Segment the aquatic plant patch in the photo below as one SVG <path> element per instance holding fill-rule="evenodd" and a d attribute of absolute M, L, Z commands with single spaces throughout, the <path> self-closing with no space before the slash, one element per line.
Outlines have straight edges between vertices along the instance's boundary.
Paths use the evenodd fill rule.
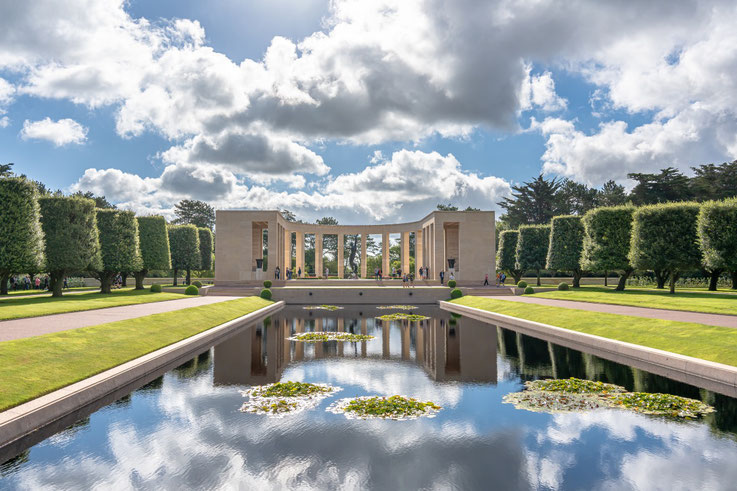
<path fill-rule="evenodd" d="M 385 310 L 413 310 L 418 308 L 417 306 L 409 305 L 381 305 L 383 306 L 379 306 L 375 307 L 378 309 Z"/>
<path fill-rule="evenodd" d="M 343 309 L 343 307 L 332 305 L 317 305 L 315 306 L 304 306 L 303 309 L 306 310 L 320 310 L 335 311 Z"/>
<path fill-rule="evenodd" d="M 250 399 L 241 406 L 240 411 L 249 413 L 262 414 L 272 417 L 281 417 L 297 413 L 314 407 L 323 399 L 341 390 L 341 388 L 324 384 L 316 384 L 289 381 L 253 387 L 247 390 L 241 391 L 242 395 Z"/>
<path fill-rule="evenodd" d="M 696 400 L 668 394 L 636 392 L 627 392 L 624 387 L 605 383 L 572 378 L 531 381 L 525 383 L 525 390 L 504 396 L 503 402 L 514 404 L 516 408 L 537 412 L 547 412 L 551 413 L 579 411 L 602 408 L 616 408 L 632 410 L 641 413 L 691 419 L 714 411 L 713 407 Z"/>
<path fill-rule="evenodd" d="M 387 314 L 376 317 L 381 320 L 388 321 L 401 321 L 403 320 L 414 321 L 426 320 L 430 318 L 427 316 L 417 314 L 397 313 Z"/>
<path fill-rule="evenodd" d="M 326 332 L 316 331 L 314 332 L 298 333 L 288 338 L 289 340 L 303 342 L 323 342 L 330 341 L 353 342 L 366 341 L 374 339 L 374 336 L 341 332 Z"/>
<path fill-rule="evenodd" d="M 430 401 L 420 401 L 414 398 L 398 395 L 388 396 L 369 396 L 341 399 L 328 407 L 326 411 L 338 414 L 343 414 L 350 419 L 381 419 L 404 420 L 415 419 L 421 417 L 433 417 L 442 407 Z"/>

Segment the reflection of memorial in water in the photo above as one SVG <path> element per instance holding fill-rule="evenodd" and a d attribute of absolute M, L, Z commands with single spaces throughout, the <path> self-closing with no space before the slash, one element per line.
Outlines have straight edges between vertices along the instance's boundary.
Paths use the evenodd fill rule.
<path fill-rule="evenodd" d="M 363 310 L 349 311 L 336 313 L 323 313 L 285 312 L 273 317 L 263 325 L 246 328 L 217 345 L 214 350 L 214 382 L 218 385 L 260 385 L 277 382 L 289 363 L 335 358 L 361 358 L 405 361 L 419 364 L 431 378 L 437 381 L 452 381 L 497 383 L 496 355 L 497 343 L 497 331 L 495 327 L 469 318 L 451 319 L 438 316 L 422 321 L 383 321 L 365 316 Z M 375 340 L 356 342 L 322 342 L 316 343 L 292 342 L 286 338 L 295 334 L 316 331 L 334 331 L 375 336 Z"/>

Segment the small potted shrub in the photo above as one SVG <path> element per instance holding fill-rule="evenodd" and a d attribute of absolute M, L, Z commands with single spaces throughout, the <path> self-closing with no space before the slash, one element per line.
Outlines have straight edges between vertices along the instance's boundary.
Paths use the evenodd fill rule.
<path fill-rule="evenodd" d="M 524 294 L 533 294 L 534 292 L 534 288 L 530 286 L 527 286 L 524 290 Z"/>
<path fill-rule="evenodd" d="M 518 282 L 517 287 L 520 288 L 524 289 L 525 288 L 528 286 L 528 283 L 523 280 L 522 280 Z"/>
<path fill-rule="evenodd" d="M 447 283 L 448 287 L 452 289 L 456 287 L 457 283 L 456 280 L 449 280 Z"/>
<path fill-rule="evenodd" d="M 265 280 L 263 283 L 264 288 L 268 289 L 271 288 L 272 284 L 272 281 L 270 280 Z"/>
<path fill-rule="evenodd" d="M 193 283 L 192 281 L 192 285 L 196 286 L 198 289 L 203 287 L 201 286 L 203 286 L 201 281 L 197 280 L 196 279 Z"/>
<path fill-rule="evenodd" d="M 463 295 L 461 290 L 457 288 L 454 288 L 451 292 L 450 297 L 451 295 L 451 299 L 456 299 L 462 297 Z"/>
<path fill-rule="evenodd" d="M 188 295 L 197 295 L 199 294 L 199 290 L 198 287 L 193 284 L 191 285 L 189 285 L 185 290 L 185 294 Z"/>
<path fill-rule="evenodd" d="M 161 293 L 162 291 L 162 286 L 159 284 L 152 284 L 150 288 L 151 293 Z"/>
<path fill-rule="evenodd" d="M 260 293 L 260 297 L 267 300 L 271 300 L 272 298 L 272 293 L 270 289 L 266 288 L 263 288 Z"/>
<path fill-rule="evenodd" d="M 557 286 L 557 289 L 561 291 L 565 291 L 569 290 L 569 286 L 567 283 L 563 282 Z"/>

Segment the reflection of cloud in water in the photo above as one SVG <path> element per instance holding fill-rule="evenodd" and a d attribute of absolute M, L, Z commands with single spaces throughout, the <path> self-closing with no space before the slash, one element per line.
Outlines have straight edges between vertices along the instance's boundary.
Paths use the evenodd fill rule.
<path fill-rule="evenodd" d="M 350 385 L 359 387 L 371 395 L 404 395 L 424 400 L 430 400 L 445 407 L 453 407 L 458 404 L 462 396 L 462 388 L 458 385 L 450 383 L 446 384 L 439 384 L 431 380 L 418 365 L 393 361 L 361 359 L 343 360 L 337 363 L 323 364 L 314 364 L 306 363 L 289 367 L 281 379 L 303 381 L 307 379 L 314 380 L 318 372 L 325 377 L 324 382 L 342 386 Z"/>

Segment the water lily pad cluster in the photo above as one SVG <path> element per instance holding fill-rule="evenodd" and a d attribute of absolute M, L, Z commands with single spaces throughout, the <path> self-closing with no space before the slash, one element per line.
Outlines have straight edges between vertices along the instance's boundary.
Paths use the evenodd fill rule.
<path fill-rule="evenodd" d="M 367 396 L 342 399 L 329 406 L 327 411 L 337 414 L 343 414 L 350 419 L 381 419 L 404 420 L 415 419 L 421 417 L 434 417 L 437 412 L 443 408 L 430 401 L 421 401 L 414 398 L 399 395 L 387 396 Z"/>
<path fill-rule="evenodd" d="M 328 397 L 342 389 L 324 384 L 315 384 L 290 381 L 254 387 L 241 392 L 244 396 L 249 398 L 239 409 L 243 412 L 263 414 L 273 417 L 282 417 L 315 407 L 323 398 Z"/>
<path fill-rule="evenodd" d="M 413 310 L 419 308 L 419 307 L 411 305 L 381 305 L 383 306 L 379 306 L 375 307 L 378 309 L 385 310 Z"/>
<path fill-rule="evenodd" d="M 304 306 L 303 309 L 306 310 L 320 310 L 335 311 L 343 309 L 344 308 L 340 306 L 330 305 L 323 304 L 323 305 L 308 306 Z"/>
<path fill-rule="evenodd" d="M 635 392 L 629 392 L 622 386 L 573 378 L 567 379 L 542 380 L 526 382 L 525 390 L 506 395 L 502 402 L 514 404 L 516 408 L 539 412 L 570 412 L 602 408 L 618 408 L 632 410 L 640 413 L 690 419 L 715 411 L 713 407 L 697 400 L 668 394 Z"/>
<path fill-rule="evenodd" d="M 353 342 L 367 341 L 370 340 L 375 339 L 374 336 L 343 332 L 325 331 L 314 331 L 316 332 L 297 333 L 287 339 L 300 342 L 323 342 L 330 341 Z"/>
<path fill-rule="evenodd" d="M 377 317 L 379 319 L 385 321 L 401 321 L 405 320 L 410 321 L 415 321 L 426 320 L 430 317 L 417 314 L 409 314 L 399 312 L 401 313 L 395 313 L 382 315 Z"/>

